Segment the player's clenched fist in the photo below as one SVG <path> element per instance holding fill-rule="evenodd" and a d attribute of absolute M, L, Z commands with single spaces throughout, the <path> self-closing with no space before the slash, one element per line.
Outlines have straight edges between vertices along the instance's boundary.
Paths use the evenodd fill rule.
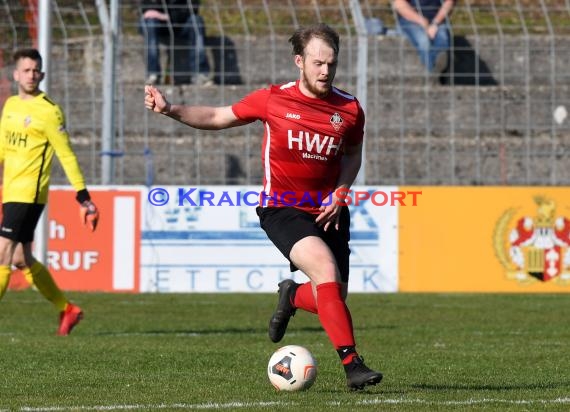
<path fill-rule="evenodd" d="M 159 90 L 153 86 L 149 85 L 145 85 L 145 107 L 148 109 L 158 113 L 168 113 L 170 106 L 170 104 Z"/>

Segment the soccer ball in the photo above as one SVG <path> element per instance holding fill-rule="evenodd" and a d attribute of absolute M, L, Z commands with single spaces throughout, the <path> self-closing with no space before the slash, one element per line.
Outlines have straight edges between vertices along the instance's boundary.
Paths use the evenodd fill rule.
<path fill-rule="evenodd" d="M 280 348 L 274 352 L 269 361 L 267 371 L 270 382 L 277 390 L 290 391 L 304 390 L 310 388 L 315 381 L 317 374 L 317 366 L 316 361 L 311 352 L 302 346 L 294 345 L 289 345 Z"/>

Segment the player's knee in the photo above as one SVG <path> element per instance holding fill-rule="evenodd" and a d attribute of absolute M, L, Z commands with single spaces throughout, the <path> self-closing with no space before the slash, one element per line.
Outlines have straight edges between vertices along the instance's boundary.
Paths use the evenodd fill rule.
<path fill-rule="evenodd" d="M 4 237 L 0 237 L 0 265 L 10 265 L 12 261 L 12 256 L 14 252 L 15 246 L 13 241 Z"/>

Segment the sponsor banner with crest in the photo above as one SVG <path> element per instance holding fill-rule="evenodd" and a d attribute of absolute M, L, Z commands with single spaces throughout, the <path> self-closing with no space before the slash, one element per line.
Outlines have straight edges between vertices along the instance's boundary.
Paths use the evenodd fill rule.
<path fill-rule="evenodd" d="M 536 187 L 431 187 L 354 187 L 348 194 L 352 218 L 350 289 L 355 292 L 570 292 L 570 192 L 568 188 Z M 67 290 L 155 292 L 274 292 L 278 281 L 289 276 L 304 282 L 306 278 L 301 272 L 291 274 L 286 260 L 271 243 L 259 226 L 255 208 L 259 195 L 257 186 L 213 186 L 188 188 L 170 187 L 92 187 L 93 196 L 102 211 L 100 226 L 94 234 L 79 225 L 74 191 L 52 187 L 47 225 L 48 265 L 60 287 Z M 13 276 L 11 288 L 29 286 L 21 277 Z"/>
<path fill-rule="evenodd" d="M 406 292 L 570 292 L 570 192 L 568 188 L 537 187 L 425 187 L 419 188 L 401 187 L 400 190 L 423 190 L 421 206 L 413 208 L 399 208 L 399 239 L 399 290 Z"/>

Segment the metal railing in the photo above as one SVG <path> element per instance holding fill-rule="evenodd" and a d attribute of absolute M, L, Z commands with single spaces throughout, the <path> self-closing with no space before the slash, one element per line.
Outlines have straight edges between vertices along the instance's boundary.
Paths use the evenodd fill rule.
<path fill-rule="evenodd" d="M 570 185 L 570 171 L 565 165 L 570 147 L 570 73 L 567 68 L 570 54 L 570 0 L 509 1 L 495 0 L 457 2 L 451 18 L 454 42 L 450 68 L 442 78 L 443 85 L 432 85 L 412 47 L 397 31 L 395 15 L 388 1 L 368 0 L 358 1 L 365 23 L 382 23 L 384 31 L 367 33 L 365 60 L 360 52 L 364 49 L 350 0 L 202 0 L 200 12 L 206 22 L 207 42 L 213 87 L 174 83 L 174 48 L 162 46 L 164 66 L 169 70 L 167 83 L 160 86 L 172 101 L 194 104 L 230 105 L 247 93 L 269 83 L 285 82 L 297 78 L 287 38 L 296 27 L 321 20 L 333 25 L 341 35 L 341 53 L 336 86 L 363 98 L 367 114 L 365 184 L 474 185 Z M 143 39 L 138 30 L 140 14 L 138 2 L 122 2 L 115 58 L 115 134 L 111 147 L 103 147 L 104 34 L 96 3 L 54 0 L 52 4 L 52 54 L 50 95 L 61 105 L 67 116 L 69 131 L 89 183 L 94 184 L 102 182 L 102 157 L 113 160 L 113 184 L 260 184 L 262 173 L 259 157 L 262 129 L 259 124 L 218 132 L 197 131 L 145 110 L 142 103 L 145 76 Z M 31 6 L 35 0 L 0 0 L 0 101 L 12 92 L 10 55 L 14 49 L 33 45 L 34 18 Z M 66 183 L 62 170 L 56 167 L 53 182 Z"/>

